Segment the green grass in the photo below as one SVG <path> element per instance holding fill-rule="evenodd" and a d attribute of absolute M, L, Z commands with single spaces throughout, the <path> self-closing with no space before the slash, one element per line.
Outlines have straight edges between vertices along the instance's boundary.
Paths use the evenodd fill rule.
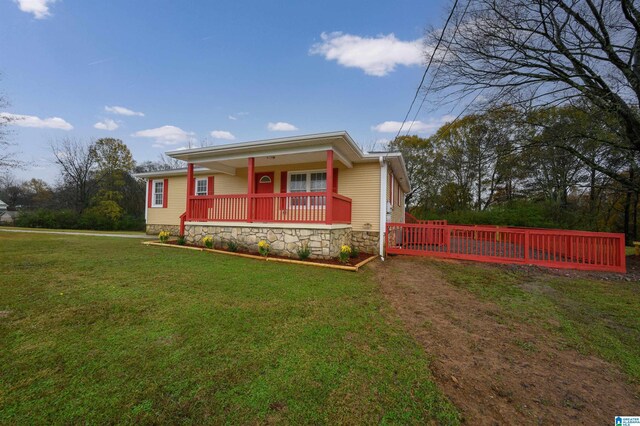
<path fill-rule="evenodd" d="M 93 238 L 89 237 L 0 233 L 0 266 L 1 274 L 0 318 L 0 423 L 252 423 L 279 422 L 300 424 L 347 423 L 458 424 L 459 414 L 434 385 L 429 369 L 429 360 L 421 348 L 408 336 L 380 294 L 371 272 L 358 273 L 257 261 L 208 253 L 143 246 L 138 240 Z"/>
<path fill-rule="evenodd" d="M 450 283 L 470 291 L 485 300 L 493 301 L 505 308 L 505 317 L 501 319 L 506 323 L 513 320 L 535 324 L 557 335 L 564 344 L 581 352 L 598 356 L 619 366 L 628 376 L 631 382 L 640 382 L 640 303 L 640 283 L 636 282 L 598 280 L 542 274 L 529 275 L 521 271 L 508 271 L 499 267 L 483 265 L 449 263 L 433 261 L 433 265 L 442 270 Z M 535 342 L 520 342 L 519 345 L 528 350 L 535 350 Z"/>
<path fill-rule="evenodd" d="M 68 229 L 46 228 L 17 227 L 13 226 L 0 225 L 0 232 L 2 229 L 15 230 L 42 231 L 68 232 L 82 232 L 100 234 L 117 234 L 140 235 L 146 235 L 145 232 L 139 231 L 104 231 L 96 230 L 74 229 Z M 153 238 L 154 236 L 149 237 Z"/>

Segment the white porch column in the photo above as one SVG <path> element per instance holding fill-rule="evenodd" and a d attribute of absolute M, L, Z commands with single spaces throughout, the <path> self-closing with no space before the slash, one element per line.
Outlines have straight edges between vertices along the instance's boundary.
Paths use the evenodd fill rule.
<path fill-rule="evenodd" d="M 379 157 L 380 167 L 380 192 L 379 209 L 380 219 L 379 234 L 379 254 L 384 261 L 384 254 L 386 230 L 386 220 L 387 178 L 388 173 L 386 160 L 383 156 Z"/>

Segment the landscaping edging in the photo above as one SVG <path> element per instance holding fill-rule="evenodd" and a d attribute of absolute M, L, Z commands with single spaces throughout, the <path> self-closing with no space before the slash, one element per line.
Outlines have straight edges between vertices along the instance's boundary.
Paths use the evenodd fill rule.
<path fill-rule="evenodd" d="M 141 244 L 154 246 L 169 247 L 175 248 L 209 252 L 241 257 L 259 260 L 286 263 L 289 263 L 330 268 L 357 272 L 359 268 L 374 260 L 377 256 L 373 255 L 353 266 L 328 264 L 326 263 L 321 263 L 291 259 L 284 259 L 243 253 L 239 253 L 201 247 L 197 247 L 173 244 L 163 243 L 155 241 L 146 241 Z"/>

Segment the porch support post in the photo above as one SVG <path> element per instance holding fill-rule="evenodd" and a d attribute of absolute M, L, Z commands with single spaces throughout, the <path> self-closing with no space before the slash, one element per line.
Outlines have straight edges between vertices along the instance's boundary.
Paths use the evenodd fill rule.
<path fill-rule="evenodd" d="M 325 214 L 325 219 L 327 224 L 332 224 L 333 220 L 333 154 L 334 154 L 332 149 L 326 150 L 326 191 Z"/>
<path fill-rule="evenodd" d="M 187 168 L 187 182 L 186 189 L 187 187 L 186 202 L 186 220 L 191 220 L 192 216 L 190 199 L 194 192 L 194 187 L 193 189 L 194 181 L 194 163 L 188 163 Z"/>
<path fill-rule="evenodd" d="M 253 222 L 254 213 L 253 196 L 255 192 L 255 157 L 248 157 L 248 185 L 247 208 L 247 222 Z"/>

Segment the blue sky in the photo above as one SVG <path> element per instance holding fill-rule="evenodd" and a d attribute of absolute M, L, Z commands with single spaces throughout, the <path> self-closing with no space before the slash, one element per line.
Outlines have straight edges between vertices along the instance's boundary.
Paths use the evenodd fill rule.
<path fill-rule="evenodd" d="M 320 2 L 234 1 L 160 1 L 0 0 L 0 90 L 12 104 L 3 113 L 15 118 L 10 132 L 22 159 L 34 163 L 15 173 L 19 178 L 38 177 L 53 182 L 58 170 L 49 163 L 49 143 L 63 137 L 82 138 L 116 137 L 125 141 L 137 161 L 156 160 L 161 152 L 201 143 L 216 144 L 346 129 L 360 145 L 368 147 L 378 141 L 392 138 L 405 114 L 424 68 L 421 39 L 427 26 L 442 26 L 447 1 L 324 1 Z M 444 112 L 426 108 L 413 129 L 428 135 L 442 122 Z"/>

